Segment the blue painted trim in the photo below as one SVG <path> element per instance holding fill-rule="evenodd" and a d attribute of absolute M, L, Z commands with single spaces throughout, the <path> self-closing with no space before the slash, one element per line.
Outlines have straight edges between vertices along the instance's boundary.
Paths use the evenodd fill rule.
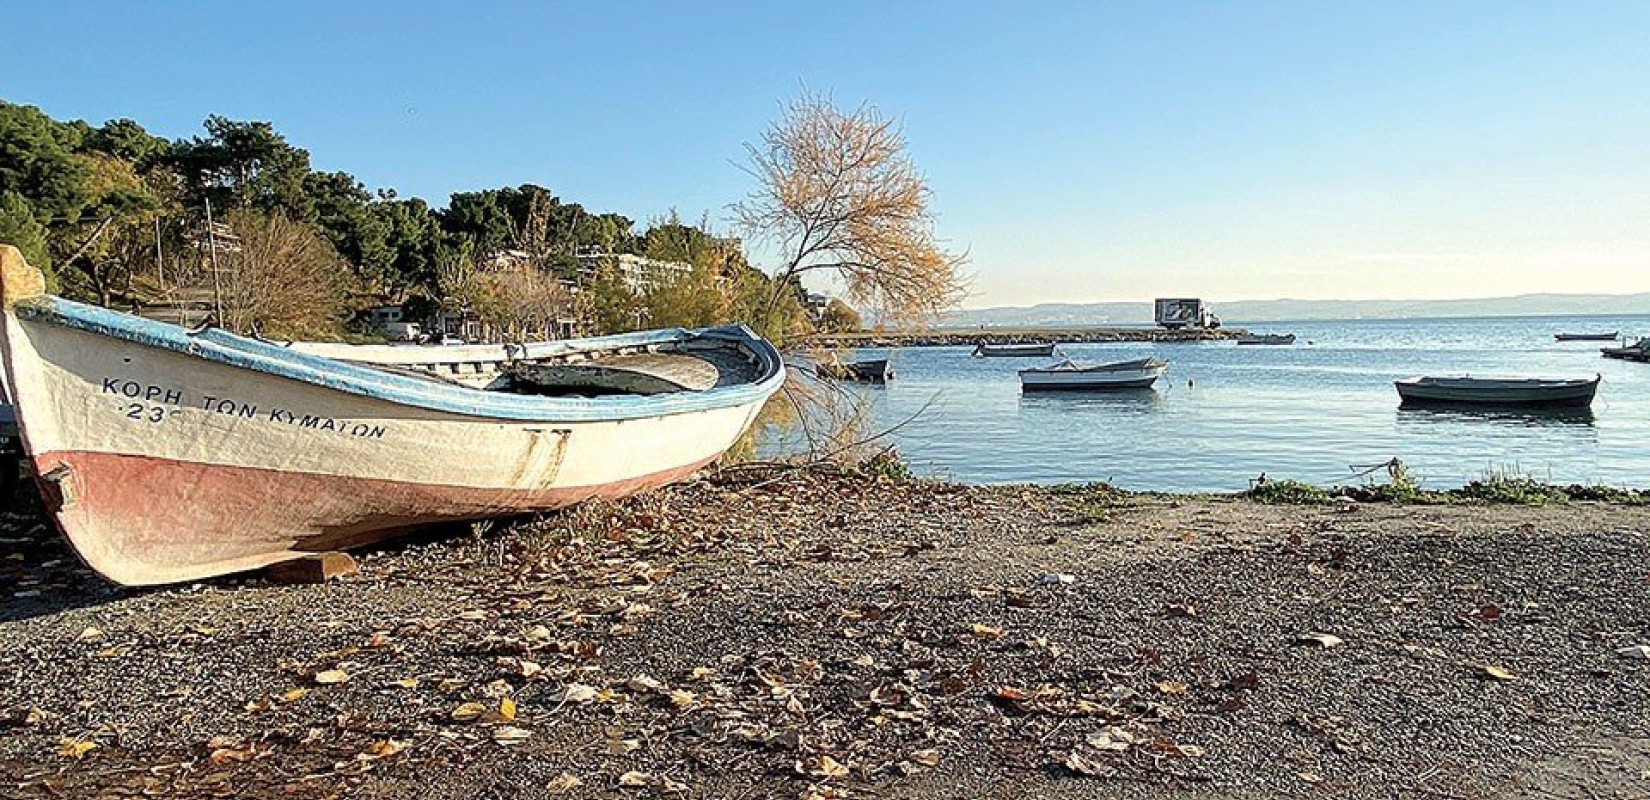
<path fill-rule="evenodd" d="M 216 328 L 193 334 L 179 326 L 45 295 L 17 303 L 13 309 L 21 318 L 59 325 L 398 404 L 468 416 L 516 421 L 555 422 L 588 422 L 635 419 L 740 406 L 764 401 L 784 383 L 784 365 L 775 347 L 743 325 L 694 330 L 669 329 L 565 341 L 568 351 L 657 344 L 705 339 L 742 347 L 756 357 L 760 378 L 750 383 L 698 391 L 644 396 L 604 396 L 589 398 L 548 397 L 495 392 L 397 374 L 338 360 L 296 352 L 276 344 L 243 337 Z"/>

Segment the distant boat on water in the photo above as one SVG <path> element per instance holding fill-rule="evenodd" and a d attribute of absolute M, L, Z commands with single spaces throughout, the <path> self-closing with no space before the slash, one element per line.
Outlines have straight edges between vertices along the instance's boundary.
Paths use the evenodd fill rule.
<path fill-rule="evenodd" d="M 1145 358 L 1129 361 L 1094 365 L 1077 362 L 1067 359 L 1047 367 L 1023 369 L 1019 371 L 1023 391 L 1044 390 L 1105 390 L 1149 388 L 1167 369 L 1168 362 L 1160 358 Z"/>
<path fill-rule="evenodd" d="M 1600 349 L 1601 354 L 1606 358 L 1637 361 L 1650 361 L 1650 336 L 1626 345 L 1617 347 L 1605 347 Z"/>
<path fill-rule="evenodd" d="M 819 363 L 815 368 L 816 373 L 822 377 L 840 380 L 854 380 L 880 383 L 890 380 L 895 376 L 887 358 L 850 361 L 827 361 Z"/>
<path fill-rule="evenodd" d="M 973 357 L 1052 357 L 1058 345 L 1056 342 L 1047 342 L 1016 344 L 993 344 L 984 342 L 978 344 L 972 353 Z"/>
<path fill-rule="evenodd" d="M 1395 381 L 1403 406 L 1484 406 L 1538 408 L 1577 408 L 1590 406 L 1602 377 L 1596 375 L 1592 378 L 1492 378 L 1424 376 Z"/>
<path fill-rule="evenodd" d="M 1554 339 L 1561 342 L 1574 341 L 1612 341 L 1620 338 L 1619 330 L 1606 333 L 1568 333 L 1562 332 L 1554 334 Z"/>
<path fill-rule="evenodd" d="M 1292 345 L 1296 340 L 1296 334 L 1245 334 L 1236 339 L 1237 344 L 1242 345 Z"/>

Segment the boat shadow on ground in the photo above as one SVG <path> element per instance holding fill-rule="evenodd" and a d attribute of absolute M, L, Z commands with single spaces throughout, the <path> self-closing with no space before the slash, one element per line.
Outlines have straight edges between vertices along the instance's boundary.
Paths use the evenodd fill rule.
<path fill-rule="evenodd" d="M 5 504 L 0 514 L 0 587 L 0 622 L 11 622 L 104 603 L 142 593 L 147 590 L 121 587 L 106 580 L 82 563 L 41 508 L 38 492 L 31 480 L 25 480 L 4 496 Z"/>
<path fill-rule="evenodd" d="M 0 608 L 0 623 L 14 622 L 148 595 L 197 587 L 231 590 L 271 585 L 262 571 L 257 570 L 171 585 L 136 587 L 122 586 L 107 580 L 82 562 L 42 510 L 34 484 L 26 481 L 5 499 L 9 502 L 0 510 Z M 502 537 L 519 525 L 559 513 L 519 515 L 472 522 L 442 522 L 410 528 L 395 537 L 348 549 L 352 556 L 365 558 L 468 538 L 486 540 Z"/>

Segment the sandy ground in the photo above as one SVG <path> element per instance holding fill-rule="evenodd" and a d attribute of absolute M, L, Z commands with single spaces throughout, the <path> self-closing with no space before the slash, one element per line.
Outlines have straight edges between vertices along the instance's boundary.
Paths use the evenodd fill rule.
<path fill-rule="evenodd" d="M 545 797 L 1650 798 L 1650 663 L 1618 652 L 1650 641 L 1650 508 L 1576 503 L 1545 507 L 1267 506 L 1238 500 L 1113 495 L 1101 489 L 977 488 L 814 475 L 701 480 L 631 501 L 511 526 L 432 533 L 361 555 L 362 572 L 322 586 L 278 586 L 250 577 L 146 591 L 116 590 L 89 573 L 28 514 L 9 514 L 1 540 L 0 795 L 21 797 L 486 798 Z"/>

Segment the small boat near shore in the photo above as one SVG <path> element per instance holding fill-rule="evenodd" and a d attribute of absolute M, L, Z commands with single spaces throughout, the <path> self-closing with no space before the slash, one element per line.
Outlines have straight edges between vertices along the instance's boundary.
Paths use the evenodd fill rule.
<path fill-rule="evenodd" d="M 1237 345 L 1292 345 L 1296 340 L 1296 334 L 1245 334 L 1236 339 Z"/>
<path fill-rule="evenodd" d="M 209 328 L 189 329 L 46 295 L 43 278 L 13 247 L 0 245 L 0 348 L 27 457 L 39 478 L 45 507 L 84 562 L 111 580 L 128 585 L 164 584 L 244 571 L 321 552 L 362 545 L 426 523 L 480 519 L 556 509 L 586 500 L 623 496 L 680 479 L 720 457 L 745 432 L 786 376 L 776 348 L 741 325 L 699 330 L 671 329 L 543 343 L 415 348 L 381 345 L 279 344 Z"/>
<path fill-rule="evenodd" d="M 977 344 L 972 353 L 973 357 L 1014 357 L 1018 358 L 1035 357 L 1052 357 L 1059 343 L 1054 342 L 994 344 L 982 342 Z"/>
<path fill-rule="evenodd" d="M 1023 369 L 1019 371 L 1023 391 L 1054 390 L 1109 390 L 1149 388 L 1168 369 L 1168 362 L 1160 358 L 1145 358 L 1130 361 L 1093 365 L 1067 359 L 1047 367 Z"/>
<path fill-rule="evenodd" d="M 1650 338 L 1641 338 L 1631 343 L 1622 346 L 1600 348 L 1601 355 L 1606 358 L 1636 361 L 1650 361 Z"/>
<path fill-rule="evenodd" d="M 1568 333 L 1562 332 L 1554 334 L 1555 340 L 1560 342 L 1577 341 L 1613 341 L 1620 338 L 1619 330 L 1606 333 Z"/>
<path fill-rule="evenodd" d="M 896 376 L 887 358 L 844 361 L 825 361 L 815 365 L 815 372 L 822 377 L 838 380 L 848 380 L 881 383 L 892 379 Z"/>
<path fill-rule="evenodd" d="M 1581 408 L 1590 406 L 1602 377 L 1596 375 L 1591 378 L 1497 378 L 1421 376 L 1394 382 L 1403 406 L 1491 406 L 1505 408 Z"/>

